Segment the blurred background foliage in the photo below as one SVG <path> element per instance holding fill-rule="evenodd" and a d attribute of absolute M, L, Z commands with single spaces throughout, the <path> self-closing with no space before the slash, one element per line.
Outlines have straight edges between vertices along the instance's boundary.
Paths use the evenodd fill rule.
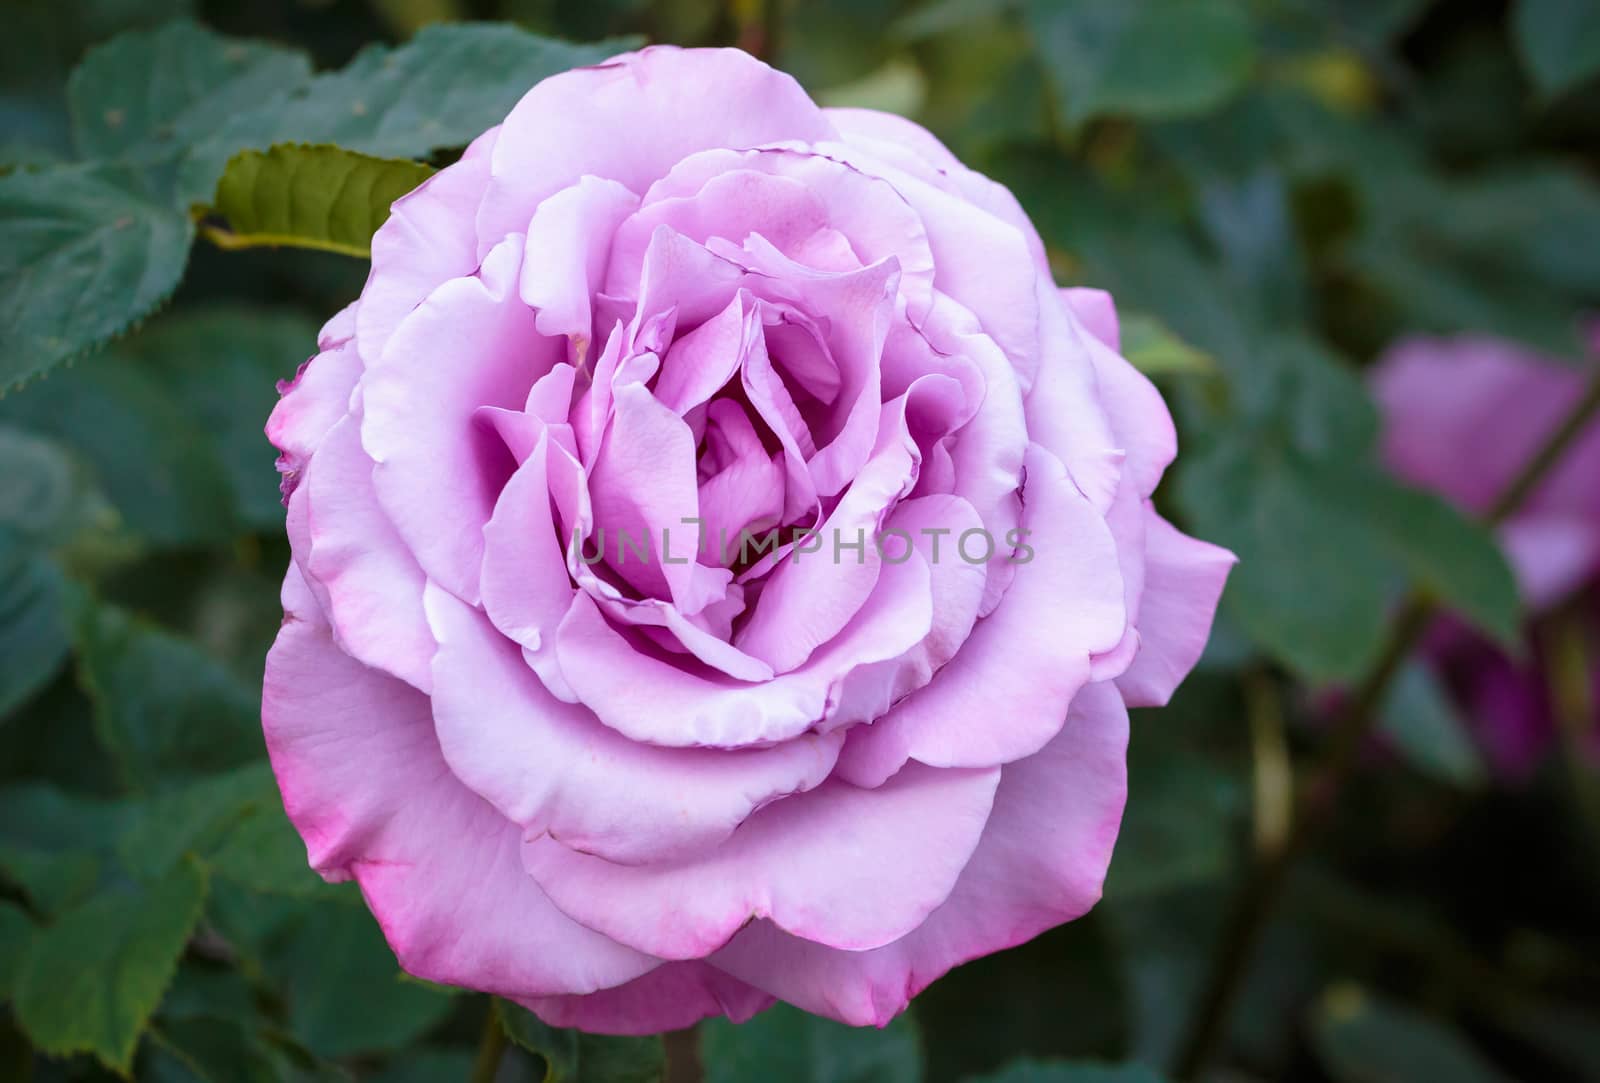
<path fill-rule="evenodd" d="M 1159 381 L 1179 418 L 1184 455 L 1159 500 L 1192 530 L 1241 554 L 1207 657 L 1168 710 L 1135 713 L 1129 809 L 1102 905 L 1086 919 L 953 972 L 886 1031 L 853 1031 L 780 1008 L 741 1028 L 715 1023 L 668 1040 L 674 1080 L 1151 1082 L 1171 1065 L 1204 982 L 1222 914 L 1255 856 L 1281 843 L 1295 768 L 1319 750 L 1329 704 L 1378 659 L 1396 600 L 1408 584 L 1441 599 L 1494 638 L 1515 644 L 1524 621 L 1487 531 L 1381 473 L 1361 367 L 1405 333 L 1492 334 L 1580 363 L 1577 316 L 1600 304 L 1600 5 L 1579 0 L 331 0 L 9 0 L 0 50 L 0 465 L 0 1032 L 0 1078 L 50 1080 L 466 1079 L 486 1031 L 512 1037 L 499 1079 L 660 1079 L 661 1041 L 600 1041 L 551 1030 L 506 1005 L 404 979 L 355 895 L 309 874 L 264 762 L 257 720 L 262 657 L 278 626 L 277 584 L 288 557 L 263 419 L 325 319 L 360 291 L 365 263 L 334 254 L 194 246 L 189 203 L 205 200 L 231 151 L 290 138 L 439 163 L 504 112 L 533 78 L 608 52 L 537 41 L 506 27 L 424 28 L 435 22 L 498 20 L 568 42 L 615 38 L 743 46 L 794 73 L 823 104 L 881 107 L 922 120 L 970 164 L 1011 186 L 1046 238 L 1060 282 L 1109 287 L 1125 310 L 1126 351 Z M 1213 1077 L 1224 1080 L 1600 1080 L 1600 826 L 1582 812 L 1598 781 L 1561 745 L 1529 780 L 1499 781 L 1428 672 L 1408 665 L 1382 707 L 1383 740 L 1365 752 L 1318 845 L 1296 866 L 1251 963 Z"/>

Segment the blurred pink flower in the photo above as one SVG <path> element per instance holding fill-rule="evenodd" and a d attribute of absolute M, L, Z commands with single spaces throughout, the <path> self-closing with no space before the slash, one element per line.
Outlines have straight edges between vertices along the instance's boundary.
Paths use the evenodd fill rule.
<path fill-rule="evenodd" d="M 1468 513 L 1482 516 L 1536 453 L 1583 393 L 1587 375 L 1580 368 L 1491 339 L 1412 339 L 1395 345 L 1377 364 L 1372 379 L 1383 418 L 1381 449 L 1386 462 L 1400 478 L 1440 493 Z M 1531 619 L 1527 657 L 1515 660 L 1456 619 L 1442 618 L 1428 636 L 1428 656 L 1463 708 L 1489 761 L 1503 776 L 1524 778 L 1544 755 L 1556 731 L 1547 672 L 1549 630 L 1538 619 L 1583 591 L 1594 604 L 1577 603 L 1577 611 L 1593 615 L 1593 631 L 1600 634 L 1600 423 L 1584 432 L 1521 509 L 1498 530 Z M 1595 702 L 1600 702 L 1600 661 L 1594 667 Z"/>

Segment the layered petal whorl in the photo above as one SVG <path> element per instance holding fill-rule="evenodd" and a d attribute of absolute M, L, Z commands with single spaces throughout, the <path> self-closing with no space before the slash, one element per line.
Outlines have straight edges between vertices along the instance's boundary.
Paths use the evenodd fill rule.
<path fill-rule="evenodd" d="M 373 269 L 360 300 L 332 321 L 267 426 L 280 455 L 293 560 L 284 588 L 285 624 L 268 662 L 262 721 L 288 810 L 324 876 L 357 879 L 401 962 L 414 975 L 512 996 L 554 1024 L 640 1034 L 719 1014 L 742 1020 L 778 998 L 848 1022 L 881 1025 L 948 968 L 1078 916 L 1097 900 L 1125 799 L 1126 707 L 1163 703 L 1200 654 L 1231 558 L 1161 520 L 1149 500 L 1177 445 L 1159 393 L 1118 355 L 1115 307 L 1104 293 L 1056 290 L 1036 235 L 1009 192 L 960 165 L 931 135 L 899 117 L 819 110 L 792 80 L 738 51 L 653 48 L 545 80 L 457 162 L 402 199 L 373 241 Z"/>

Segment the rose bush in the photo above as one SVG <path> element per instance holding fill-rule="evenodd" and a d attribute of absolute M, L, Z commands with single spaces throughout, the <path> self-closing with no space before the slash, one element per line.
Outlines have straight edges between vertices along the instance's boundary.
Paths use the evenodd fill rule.
<path fill-rule="evenodd" d="M 1382 452 L 1391 469 L 1403 479 L 1438 492 L 1469 513 L 1484 516 L 1584 393 L 1584 374 L 1571 366 L 1494 339 L 1457 339 L 1412 339 L 1393 346 L 1373 370 L 1374 392 L 1382 412 Z M 1600 426 L 1590 426 L 1498 535 L 1533 621 L 1528 657 L 1514 658 L 1460 621 L 1445 618 L 1430 632 L 1430 660 L 1457 697 L 1490 763 L 1506 778 L 1526 778 L 1546 750 L 1555 732 L 1541 616 L 1587 589 L 1593 603 L 1584 606 L 1595 628 L 1600 622 Z M 1600 669 L 1591 675 L 1595 701 L 1600 703 Z"/>
<path fill-rule="evenodd" d="M 715 1013 L 744 1019 L 777 998 L 853 1024 L 883 1024 L 948 968 L 1080 916 L 1097 901 L 1124 805 L 1127 707 L 1163 703 L 1200 654 L 1232 556 L 1166 524 L 1149 499 L 1176 445 L 1159 393 L 1117 353 L 1117 318 L 1106 294 L 1054 287 L 1039 238 L 1008 191 L 964 167 L 927 132 L 893 115 L 818 109 L 793 80 L 736 51 L 649 49 L 545 80 L 454 164 L 399 201 L 373 241 L 372 270 L 359 300 L 331 320 L 267 425 L 280 457 L 293 561 L 283 585 L 284 623 L 267 663 L 262 722 L 286 807 L 323 876 L 357 881 L 403 966 L 417 976 L 513 997 L 552 1023 L 610 1032 L 657 1032 Z M 781 542 L 759 554 L 703 542 L 777 529 Z"/>

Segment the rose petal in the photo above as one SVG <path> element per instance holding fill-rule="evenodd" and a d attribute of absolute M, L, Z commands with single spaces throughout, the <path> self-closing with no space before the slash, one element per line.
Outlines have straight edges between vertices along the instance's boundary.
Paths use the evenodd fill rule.
<path fill-rule="evenodd" d="M 492 157 L 491 181 L 478 215 L 479 236 L 492 239 L 522 230 L 538 203 L 587 174 L 616 181 L 639 193 L 692 152 L 714 148 L 748 148 L 786 139 L 813 141 L 832 138 L 835 132 L 794 79 L 735 49 L 685 51 L 669 46 L 655 46 L 616 57 L 599 66 L 571 70 L 544 80 L 527 93 L 507 117 Z"/>
<path fill-rule="evenodd" d="M 378 503 L 372 479 L 374 465 L 361 446 L 358 416 L 345 416 L 331 429 L 306 473 L 309 550 L 306 568 L 327 592 L 329 618 L 341 646 L 359 661 L 387 672 L 426 692 L 431 684 L 429 669 L 435 645 L 421 608 L 424 574 Z"/>
<path fill-rule="evenodd" d="M 476 276 L 452 279 L 434 291 L 394 332 L 381 360 L 363 380 L 362 445 L 377 464 L 373 477 L 381 504 L 429 577 L 473 604 L 478 600 L 483 527 L 515 465 L 499 440 L 474 417 L 480 406 L 520 407 L 534 382 L 562 359 L 560 342 L 538 336 L 533 314 L 514 293 L 522 256 L 522 238 L 515 234 L 495 248 Z"/>
<path fill-rule="evenodd" d="M 754 921 L 708 960 L 712 965 L 805 1010 L 854 1025 L 884 1026 L 907 1006 L 911 998 L 955 965 L 1026 941 L 1052 927 L 1081 916 L 1097 902 L 1118 830 L 1126 793 L 1127 714 L 1110 685 L 1090 685 L 1075 698 L 1065 725 L 1037 754 L 1005 766 L 983 837 L 948 899 L 916 929 L 894 943 L 869 951 L 841 951 L 789 934 L 770 921 Z"/>
<path fill-rule="evenodd" d="M 267 746 L 290 819 L 306 841 L 310 863 L 331 880 L 355 877 L 404 969 L 421 978 L 519 997 L 595 991 L 627 982 L 651 969 L 657 962 L 571 921 L 555 910 L 519 862 L 521 830 L 456 780 L 440 757 L 427 698 L 405 683 L 363 666 L 339 651 L 315 613 L 304 608 L 304 588 L 285 582 L 285 601 L 294 604 L 267 659 L 262 712 Z"/>
<path fill-rule="evenodd" d="M 571 848 L 623 863 L 653 862 L 700 852 L 721 843 L 757 809 L 771 801 L 813 788 L 827 778 L 838 753 L 839 737 L 810 735 L 767 748 L 734 751 L 653 746 L 632 741 L 600 723 L 586 707 L 557 701 L 528 670 L 514 645 L 498 635 L 482 614 L 436 588 L 428 593 L 428 619 L 441 646 L 434 665 L 433 714 L 442 751 L 453 772 L 530 835 L 549 834 Z"/>
<path fill-rule="evenodd" d="M 1089 679 L 1089 655 L 1117 646 L 1127 626 L 1123 583 L 1116 546 L 1105 523 L 1066 475 L 1063 465 L 1045 450 L 1034 445 L 1028 454 L 1025 523 L 1034 552 L 1031 560 L 1018 564 L 1015 577 L 999 607 L 976 625 L 960 651 L 927 686 L 908 696 L 871 726 L 853 729 L 837 768 L 838 775 L 862 787 L 880 785 L 911 759 L 941 767 L 973 767 L 1009 763 L 1035 753 L 1059 731 L 1071 700 Z M 995 725 L 972 725 L 974 718 L 996 719 Z"/>
<path fill-rule="evenodd" d="M 722 1016 L 737 1024 L 746 1021 L 772 1004 L 774 998 L 700 961 L 666 962 L 647 974 L 621 986 L 588 995 L 525 999 L 519 1002 L 551 1026 L 578 1029 L 592 1034 L 649 1035 L 688 1027 L 704 1018 Z"/>
<path fill-rule="evenodd" d="M 1130 707 L 1164 706 L 1198 660 L 1204 648 L 1227 575 L 1238 559 L 1229 551 L 1182 534 L 1147 504 L 1144 509 L 1145 529 L 1145 579 L 1136 619 L 1141 641 L 1136 658 L 1115 682 Z"/>
<path fill-rule="evenodd" d="M 622 942 L 670 959 L 698 959 L 719 948 L 752 918 L 770 918 L 778 927 L 810 940 L 849 950 L 864 950 L 892 942 L 918 926 L 948 895 L 984 829 L 1000 773 L 996 768 L 966 771 L 915 768 L 876 790 L 864 790 L 833 780 L 804 795 L 771 804 L 756 813 L 722 845 L 704 855 L 685 860 L 626 866 L 574 851 L 547 837 L 526 844 L 524 863 L 554 901 L 575 919 Z"/>
<path fill-rule="evenodd" d="M 500 129 L 496 126 L 474 140 L 456 163 L 448 166 L 393 204 L 390 215 L 371 240 L 371 268 L 362 296 L 356 322 L 361 355 L 368 366 L 376 363 L 395 328 L 438 287 L 450 279 L 471 275 L 481 260 L 474 218 L 489 181 L 489 159 Z"/>
<path fill-rule="evenodd" d="M 619 183 L 587 175 L 572 186 L 554 194 L 540 204 L 527 225 L 527 250 L 537 255 L 523 262 L 519 290 L 522 300 L 537 310 L 536 327 L 545 336 L 571 338 L 573 363 L 581 368 L 588 354 L 593 327 L 591 300 L 604 281 L 614 230 L 638 205 L 638 196 Z"/>

